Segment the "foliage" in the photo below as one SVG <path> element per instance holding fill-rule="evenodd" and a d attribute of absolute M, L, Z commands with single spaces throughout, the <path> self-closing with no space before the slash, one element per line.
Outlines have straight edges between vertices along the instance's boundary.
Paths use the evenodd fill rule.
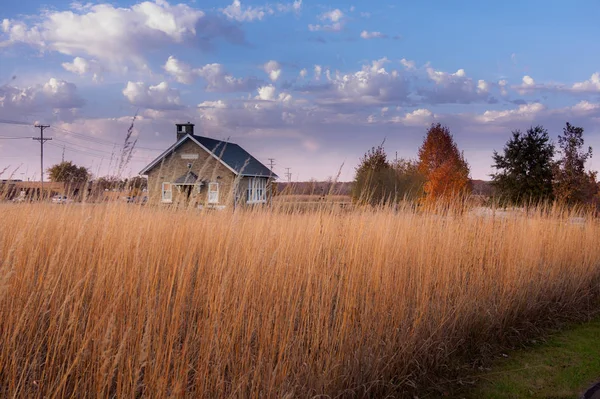
<path fill-rule="evenodd" d="M 418 169 L 425 178 L 426 182 L 424 186 L 424 191 L 428 202 L 451 199 L 471 191 L 469 175 L 470 171 L 469 166 L 465 159 L 463 154 L 459 152 L 458 148 L 448 128 L 439 124 L 432 124 L 427 133 L 423 143 L 418 153 L 419 157 Z"/>
<path fill-rule="evenodd" d="M 136 176 L 130 179 L 122 179 L 117 176 L 104 176 L 95 180 L 94 187 L 97 191 L 112 190 L 124 191 L 125 190 L 130 191 L 132 196 L 136 196 L 140 195 L 143 189 L 147 188 L 147 178 L 140 176 Z"/>
<path fill-rule="evenodd" d="M 382 142 L 382 144 L 369 150 L 360 160 L 359 166 L 357 167 L 352 189 L 352 196 L 355 201 L 362 203 L 369 203 L 374 205 L 388 202 L 392 200 L 394 194 L 392 190 L 394 178 L 394 172 L 388 160 Z"/>
<path fill-rule="evenodd" d="M 424 193 L 425 177 L 419 170 L 417 161 L 400 158 L 394 161 L 391 165 L 394 172 L 395 181 L 394 182 L 395 186 L 394 187 L 395 197 L 399 200 L 417 200 L 423 197 Z"/>
<path fill-rule="evenodd" d="M 592 149 L 590 146 L 585 152 L 583 149 L 584 142 L 583 135 L 584 129 L 580 127 L 576 127 L 567 122 L 565 128 L 563 128 L 563 136 L 559 135 L 558 139 L 560 150 L 562 157 L 555 166 L 554 175 L 554 193 L 557 200 L 570 205 L 590 203 L 599 190 L 596 181 L 596 172 L 586 172 L 585 167 L 586 161 L 592 157 Z"/>
<path fill-rule="evenodd" d="M 414 200 L 422 197 L 424 179 L 418 168 L 416 163 L 410 160 L 398 159 L 391 163 L 387 159 L 387 155 L 382 144 L 371 149 L 361 159 L 359 166 L 356 171 L 355 179 L 352 188 L 352 195 L 354 200 L 361 203 L 368 203 L 372 205 L 397 202 L 403 200 Z"/>
<path fill-rule="evenodd" d="M 495 150 L 493 156 L 494 162 L 493 166 L 498 172 L 492 175 L 493 184 L 501 200 L 515 204 L 531 203 L 535 204 L 539 202 L 553 199 L 553 170 L 555 166 L 553 159 L 555 151 L 554 145 L 550 140 L 547 130 L 540 126 L 536 126 L 528 129 L 525 134 L 518 130 L 514 130 L 511 137 L 504 147 L 504 154 L 500 155 Z"/>
<path fill-rule="evenodd" d="M 70 161 L 63 161 L 62 163 L 56 164 L 46 170 L 48 171 L 50 180 L 54 182 L 77 183 L 85 182 L 90 179 L 91 175 L 87 168 L 83 167 L 79 167 Z"/>

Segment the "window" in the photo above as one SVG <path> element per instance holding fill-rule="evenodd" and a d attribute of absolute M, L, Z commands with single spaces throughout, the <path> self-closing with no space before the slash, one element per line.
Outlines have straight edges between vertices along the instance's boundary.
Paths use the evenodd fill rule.
<path fill-rule="evenodd" d="M 162 185 L 162 202 L 167 203 L 171 203 L 172 201 L 172 187 L 171 183 L 167 182 L 163 182 Z"/>
<path fill-rule="evenodd" d="M 247 199 L 247 203 L 266 203 L 266 188 L 267 178 L 249 178 L 248 182 Z"/>
<path fill-rule="evenodd" d="M 211 182 L 208 186 L 208 203 L 211 204 L 215 204 L 219 203 L 219 184 L 215 182 Z"/>

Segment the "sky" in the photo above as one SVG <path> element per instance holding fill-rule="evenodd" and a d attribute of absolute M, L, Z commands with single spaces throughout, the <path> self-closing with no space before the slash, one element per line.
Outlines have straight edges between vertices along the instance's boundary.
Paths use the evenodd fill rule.
<path fill-rule="evenodd" d="M 490 180 L 493 150 L 501 151 L 513 130 L 542 124 L 555 142 L 566 121 L 584 128 L 586 144 L 600 149 L 600 2 L 589 0 L 573 2 L 551 0 L 505 1 L 327 1 L 297 0 L 274 2 L 240 0 L 226 1 L 143 1 L 87 2 L 22 0 L 1 3 L 0 10 L 0 123 L 0 178 L 40 179 L 40 144 L 30 138 L 40 135 L 35 123 L 47 124 L 44 164 L 48 167 L 64 159 L 89 168 L 94 176 L 114 175 L 133 176 L 176 140 L 175 123 L 194 122 L 195 133 L 240 144 L 266 165 L 274 157 L 274 171 L 282 177 L 289 167 L 294 181 L 329 178 L 350 181 L 362 154 L 383 142 L 389 158 L 415 158 L 430 123 L 447 124 L 470 166 L 472 178 Z M 131 161 L 119 172 L 118 157 L 134 115 L 133 140 L 138 140 Z M 587 168 L 600 170 L 600 159 L 593 157 Z"/>

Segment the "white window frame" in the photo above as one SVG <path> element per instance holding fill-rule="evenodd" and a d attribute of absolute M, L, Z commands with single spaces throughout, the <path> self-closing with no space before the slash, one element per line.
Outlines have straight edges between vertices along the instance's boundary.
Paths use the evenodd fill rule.
<path fill-rule="evenodd" d="M 250 177 L 248 180 L 247 203 L 250 204 L 267 203 L 267 179 L 254 177 Z"/>
<path fill-rule="evenodd" d="M 217 182 L 209 182 L 208 185 L 207 202 L 210 204 L 218 204 L 219 202 L 219 183 Z"/>
<path fill-rule="evenodd" d="M 172 203 L 173 197 L 173 187 L 172 183 L 168 182 L 163 182 L 161 188 L 161 201 L 164 203 Z M 168 190 L 164 187 L 168 185 Z"/>

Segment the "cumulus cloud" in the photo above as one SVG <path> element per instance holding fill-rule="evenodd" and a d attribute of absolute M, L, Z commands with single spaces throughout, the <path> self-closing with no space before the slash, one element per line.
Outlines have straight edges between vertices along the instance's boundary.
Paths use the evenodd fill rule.
<path fill-rule="evenodd" d="M 273 6 L 262 6 L 256 7 L 248 6 L 244 7 L 239 0 L 233 0 L 233 3 L 221 10 L 222 12 L 227 18 L 241 22 L 251 22 L 257 20 L 263 20 L 268 15 L 272 15 L 278 12 L 283 13 L 292 11 L 299 12 L 302 6 L 302 0 L 297 0 L 292 3 L 279 3 Z"/>
<path fill-rule="evenodd" d="M 404 124 L 413 126 L 426 125 L 430 124 L 433 120 L 435 116 L 430 110 L 426 109 L 417 109 L 412 112 L 408 113 L 402 116 L 398 116 L 391 118 L 391 122 Z"/>
<path fill-rule="evenodd" d="M 319 65 L 315 65 L 314 68 L 314 76 L 315 80 L 320 80 L 322 72 L 322 67 Z"/>
<path fill-rule="evenodd" d="M 209 47 L 215 38 L 222 37 L 232 42 L 244 43 L 243 33 L 238 28 L 185 4 L 172 5 L 164 0 L 157 0 L 153 2 L 145 1 L 126 8 L 103 3 L 83 6 L 73 5 L 70 11 L 46 11 L 38 22 L 28 25 L 29 17 L 22 21 L 5 19 L 2 23 L 2 30 L 7 38 L 0 46 L 6 46 L 16 43 L 24 43 L 45 51 L 54 51 L 64 54 L 78 56 L 86 55 L 102 62 L 109 63 L 114 68 L 122 68 L 123 64 L 132 63 L 139 68 L 145 67 L 144 53 L 154 48 L 160 48 L 175 44 L 185 44 Z"/>
<path fill-rule="evenodd" d="M 592 75 L 590 79 L 582 82 L 575 83 L 572 87 L 572 91 L 579 92 L 600 92 L 600 73 L 597 72 Z"/>
<path fill-rule="evenodd" d="M 313 92 L 318 98 L 318 102 L 323 105 L 334 106 L 342 106 L 372 105 L 396 102 L 404 103 L 408 94 L 408 85 L 406 81 L 397 70 L 386 71 L 384 65 L 390 62 L 384 57 L 362 67 L 360 71 L 344 74 L 336 72 L 334 77 L 326 70 L 328 81 L 326 86 L 305 86 L 300 89 L 306 92 Z M 320 77 L 322 67 L 315 67 L 315 78 Z"/>
<path fill-rule="evenodd" d="M 179 91 L 175 89 L 170 88 L 167 82 L 162 82 L 154 86 L 149 85 L 143 82 L 133 82 L 129 81 L 122 93 L 128 100 L 132 104 L 140 107 L 158 110 L 169 110 L 182 108 Z"/>
<path fill-rule="evenodd" d="M 227 72 L 224 66 L 218 63 L 208 64 L 200 68 L 194 68 L 171 55 L 163 67 L 167 73 L 174 77 L 177 82 L 185 84 L 191 84 L 195 82 L 197 78 L 201 77 L 207 82 L 206 91 L 213 92 L 229 92 L 252 91 L 257 87 L 260 82 L 257 78 L 236 78 Z"/>
<path fill-rule="evenodd" d="M 319 15 L 319 20 L 323 21 L 323 24 L 309 24 L 308 27 L 310 31 L 341 31 L 344 25 L 345 20 L 345 16 L 343 12 L 339 9 L 335 9 L 330 11 L 325 12 Z"/>
<path fill-rule="evenodd" d="M 267 85 L 258 88 L 258 94 L 255 99 L 263 101 L 278 101 L 284 103 L 288 103 L 292 100 L 292 96 L 288 93 L 283 92 L 278 94 L 276 88 L 272 85 Z"/>
<path fill-rule="evenodd" d="M 533 120 L 536 116 L 538 114 L 547 108 L 541 103 L 532 103 L 530 104 L 522 104 L 517 109 L 505 110 L 489 110 L 478 116 L 476 120 L 483 122 L 514 121 Z"/>
<path fill-rule="evenodd" d="M 187 64 L 177 59 L 173 56 L 170 56 L 163 67 L 166 72 L 175 78 L 177 82 L 185 84 L 191 84 L 195 81 L 198 76 L 198 71 L 193 69 Z"/>
<path fill-rule="evenodd" d="M 465 104 L 477 102 L 482 102 L 493 103 L 498 101 L 490 94 L 490 83 L 479 79 L 476 83 L 472 78 L 468 77 L 464 69 L 460 69 L 453 73 L 436 70 L 431 67 L 427 67 L 426 70 L 429 80 L 434 83 L 433 87 L 425 86 L 418 88 L 417 92 L 422 98 L 424 102 L 430 104 L 453 103 L 460 103 Z"/>
<path fill-rule="evenodd" d="M 61 64 L 65 70 L 83 76 L 83 75 L 92 74 L 93 81 L 97 82 L 102 80 L 102 75 L 104 71 L 103 67 L 95 60 L 87 60 L 81 57 L 75 57 L 71 63 L 67 62 Z"/>
<path fill-rule="evenodd" d="M 42 112 L 50 110 L 61 110 L 81 108 L 84 104 L 84 100 L 79 96 L 75 84 L 55 78 L 51 78 L 43 84 L 38 84 L 23 88 L 7 85 L 0 86 L 0 115 L 15 117 L 14 114 L 25 114 L 37 112 Z"/>
<path fill-rule="evenodd" d="M 301 78 L 305 78 L 307 76 L 308 72 L 306 68 L 302 68 L 304 69 L 300 70 L 299 75 Z"/>
<path fill-rule="evenodd" d="M 208 64 L 197 70 L 197 74 L 207 81 L 206 91 L 213 92 L 246 92 L 254 90 L 259 85 L 260 81 L 255 78 L 236 78 L 227 72 L 222 64 L 215 63 L 211 64 Z"/>
<path fill-rule="evenodd" d="M 278 79 L 281 73 L 281 66 L 278 62 L 274 60 L 269 61 L 263 65 L 263 70 L 268 74 L 270 79 L 274 82 Z"/>
<path fill-rule="evenodd" d="M 388 37 L 387 35 L 377 31 L 368 32 L 370 31 L 363 30 L 360 35 L 361 38 L 366 39 L 386 38 Z"/>
<path fill-rule="evenodd" d="M 403 58 L 403 59 L 400 60 L 400 64 L 404 66 L 406 70 L 412 70 L 416 69 L 416 65 L 414 61 L 407 60 Z"/>

